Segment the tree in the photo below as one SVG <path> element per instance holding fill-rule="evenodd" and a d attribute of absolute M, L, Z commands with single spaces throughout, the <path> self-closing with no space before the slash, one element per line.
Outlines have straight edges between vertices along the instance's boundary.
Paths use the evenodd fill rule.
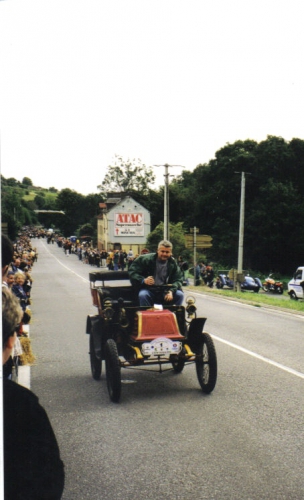
<path fill-rule="evenodd" d="M 155 176 L 153 172 L 152 167 L 148 167 L 138 158 L 131 159 L 127 158 L 126 160 L 121 156 L 115 154 L 113 165 L 109 165 L 107 168 L 107 172 L 102 182 L 98 187 L 103 193 L 112 192 L 128 192 L 133 190 L 142 192 L 144 194 L 148 192 L 149 186 L 155 182 Z"/>
<path fill-rule="evenodd" d="M 96 236 L 96 225 L 94 226 L 91 224 L 87 223 L 79 227 L 77 232 L 79 236 L 79 237 L 86 236 L 91 236 L 92 238 Z"/>
<path fill-rule="evenodd" d="M 12 177 L 5 180 L 4 179 L 1 175 L 1 184 L 14 187 L 15 186 L 17 186 L 21 183 L 20 182 L 16 180 L 16 179 Z"/>
<path fill-rule="evenodd" d="M 44 197 L 40 195 L 36 195 L 34 199 L 34 201 L 38 209 L 42 209 L 45 208 L 46 202 Z"/>
<path fill-rule="evenodd" d="M 77 228 L 85 222 L 86 222 L 87 216 L 83 208 L 83 204 L 84 196 L 69 188 L 65 188 L 59 192 L 56 201 L 56 209 L 64 211 L 66 215 L 60 215 L 54 216 L 54 224 L 61 229 L 63 233 L 66 237 L 70 236 L 76 232 Z"/>
<path fill-rule="evenodd" d="M 182 187 L 181 192 L 190 203 L 185 206 L 183 219 L 186 227 L 198 226 L 202 233 L 209 234 L 213 237 L 213 246 L 210 252 L 213 260 L 231 267 L 236 265 L 237 259 L 240 201 L 240 172 L 244 170 L 246 174 L 244 253 L 244 268 L 252 268 L 266 273 L 272 268 L 289 274 L 303 255 L 304 245 L 304 233 L 299 229 L 304 216 L 303 190 L 304 186 L 304 141 L 294 138 L 289 144 L 283 138 L 270 136 L 259 144 L 250 140 L 228 144 L 215 153 L 215 158 L 207 164 L 197 166 L 193 172 L 178 180 Z M 178 192 L 175 192 L 176 199 L 175 203 L 178 207 Z"/>
<path fill-rule="evenodd" d="M 184 223 L 180 222 L 176 224 L 169 223 L 170 242 L 171 242 L 173 246 L 173 254 L 176 259 L 185 251 L 185 240 L 184 233 L 183 224 Z M 150 251 L 156 251 L 159 243 L 163 239 L 164 229 L 164 223 L 162 222 L 148 235 L 147 242 L 147 246 Z"/>
<path fill-rule="evenodd" d="M 22 181 L 22 184 L 26 186 L 33 186 L 32 180 L 28 177 L 24 177 Z"/>
<path fill-rule="evenodd" d="M 8 223 L 8 234 L 10 238 L 14 241 L 17 236 L 18 230 L 24 225 L 32 224 L 37 222 L 37 218 L 33 211 L 28 208 L 18 193 L 14 190 L 10 190 L 2 192 L 1 201 L 1 220 Z"/>

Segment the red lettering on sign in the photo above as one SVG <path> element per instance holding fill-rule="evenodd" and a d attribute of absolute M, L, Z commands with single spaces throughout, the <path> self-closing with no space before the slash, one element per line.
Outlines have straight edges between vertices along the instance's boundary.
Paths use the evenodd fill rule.
<path fill-rule="evenodd" d="M 116 223 L 119 224 L 142 224 L 143 218 L 142 214 L 140 213 L 136 213 L 128 214 L 118 213 L 120 214 L 116 214 Z"/>

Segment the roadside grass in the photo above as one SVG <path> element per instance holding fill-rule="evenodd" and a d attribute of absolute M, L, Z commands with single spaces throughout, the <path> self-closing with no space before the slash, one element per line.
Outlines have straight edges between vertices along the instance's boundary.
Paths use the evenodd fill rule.
<path fill-rule="evenodd" d="M 37 194 L 36 192 L 32 191 L 30 191 L 29 194 L 25 194 L 23 197 L 24 200 L 27 201 L 33 201 L 35 197 Z"/>
<path fill-rule="evenodd" d="M 190 290 L 199 292 L 208 293 L 214 295 L 221 296 L 230 300 L 236 300 L 240 302 L 246 303 L 258 307 L 265 306 L 269 306 L 277 308 L 291 311 L 295 311 L 304 313 L 304 300 L 292 300 L 287 296 L 287 292 L 285 290 L 283 295 L 288 297 L 288 301 L 286 298 L 280 298 L 280 296 L 273 294 L 264 293 L 244 292 L 236 292 L 232 290 L 224 289 L 225 290 L 212 289 L 206 286 L 197 286 L 189 285 L 183 290 Z"/>
<path fill-rule="evenodd" d="M 40 189 L 39 191 L 35 190 L 31 190 L 30 189 L 29 194 L 24 194 L 22 198 L 26 201 L 34 201 L 35 197 L 38 195 L 42 195 L 45 199 L 47 201 L 56 199 L 58 195 L 58 193 L 48 192 L 50 191 L 46 190 Z"/>

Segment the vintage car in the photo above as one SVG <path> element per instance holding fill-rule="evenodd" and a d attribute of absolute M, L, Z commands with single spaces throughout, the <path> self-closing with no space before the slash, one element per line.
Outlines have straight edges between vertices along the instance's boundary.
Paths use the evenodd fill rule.
<path fill-rule="evenodd" d="M 216 384 L 217 374 L 217 361 L 215 348 L 211 335 L 203 331 L 206 318 L 197 318 L 195 302 L 194 297 L 187 297 L 186 306 L 166 305 L 156 305 L 152 307 L 139 307 L 137 293 L 131 285 L 127 271 L 96 271 L 89 274 L 91 292 L 93 303 L 97 308 L 99 314 L 87 316 L 86 332 L 89 336 L 89 350 L 91 370 L 93 379 L 99 380 L 102 372 L 102 364 L 105 360 L 107 386 L 110 398 L 114 402 L 119 402 L 121 394 L 121 368 L 155 366 L 161 374 L 164 364 L 169 365 L 173 372 L 180 373 L 186 364 L 195 364 L 198 381 L 203 392 L 208 394 L 212 392 Z"/>

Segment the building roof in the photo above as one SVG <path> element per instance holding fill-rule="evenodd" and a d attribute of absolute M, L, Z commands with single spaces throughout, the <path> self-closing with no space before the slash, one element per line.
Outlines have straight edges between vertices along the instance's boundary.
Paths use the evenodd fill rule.
<path fill-rule="evenodd" d="M 110 198 L 106 200 L 106 204 L 116 204 L 120 202 L 121 200 L 121 198 Z"/>

